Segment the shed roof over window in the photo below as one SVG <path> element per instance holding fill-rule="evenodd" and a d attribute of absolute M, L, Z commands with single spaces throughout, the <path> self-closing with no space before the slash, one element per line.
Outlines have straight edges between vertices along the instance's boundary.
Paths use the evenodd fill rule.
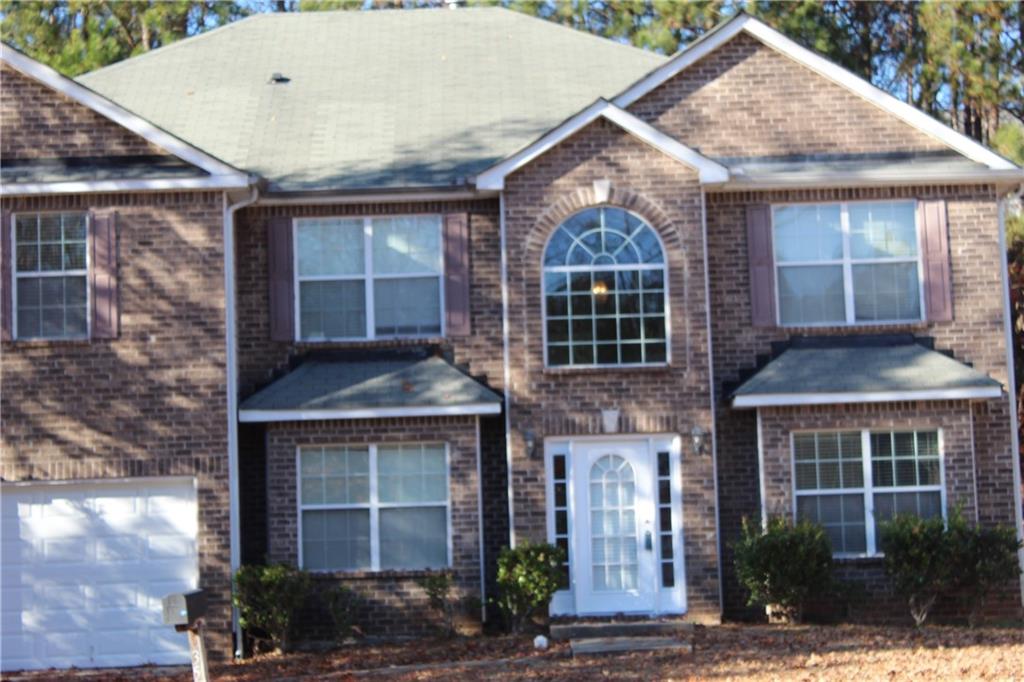
<path fill-rule="evenodd" d="M 493 391 L 444 360 L 425 351 L 368 352 L 318 356 L 307 360 L 286 375 L 245 400 L 239 412 L 240 422 L 261 422 L 462 415 L 498 414 L 501 409 L 501 398 Z"/>
<path fill-rule="evenodd" d="M 1001 397 L 1003 388 L 1000 383 L 980 371 L 917 342 L 911 337 L 876 339 L 854 338 L 844 339 L 794 339 L 792 346 L 770 362 L 732 393 L 733 407 L 749 407 L 927 400 L 980 399 Z"/>

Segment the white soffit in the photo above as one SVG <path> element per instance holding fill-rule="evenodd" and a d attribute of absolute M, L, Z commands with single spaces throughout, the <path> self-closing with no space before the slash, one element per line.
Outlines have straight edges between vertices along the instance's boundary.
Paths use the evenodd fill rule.
<path fill-rule="evenodd" d="M 696 170 L 702 183 L 722 183 L 730 179 L 727 168 L 689 148 L 616 105 L 604 99 L 600 99 L 544 135 L 532 144 L 479 174 L 476 179 L 477 190 L 503 190 L 505 178 L 599 118 L 605 118 L 659 151 Z"/>
<path fill-rule="evenodd" d="M 250 183 L 248 175 L 184 141 L 120 106 L 103 96 L 3 43 L 0 47 L 0 60 L 21 73 L 47 86 L 116 123 L 184 161 L 196 166 L 213 176 L 237 176 L 235 186 L 246 186 Z"/>
<path fill-rule="evenodd" d="M 842 67 L 798 44 L 759 20 L 741 13 L 695 42 L 613 99 L 615 105 L 625 108 L 744 31 L 786 56 L 853 92 L 864 99 L 973 160 L 998 170 L 1017 169 L 1014 164 L 982 145 L 908 104 L 903 102 Z"/>
<path fill-rule="evenodd" d="M 839 404 L 888 402 L 946 400 L 976 400 L 1002 397 L 1002 390 L 997 387 L 968 387 L 964 388 L 896 391 L 833 393 L 785 394 L 750 394 L 733 397 L 733 407 L 739 408 Z"/>

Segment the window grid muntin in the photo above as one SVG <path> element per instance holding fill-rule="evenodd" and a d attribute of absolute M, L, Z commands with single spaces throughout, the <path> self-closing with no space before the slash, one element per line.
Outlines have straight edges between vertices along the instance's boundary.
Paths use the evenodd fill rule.
<path fill-rule="evenodd" d="M 638 522 L 636 508 L 636 475 L 633 467 L 627 459 L 615 454 L 602 455 L 591 464 L 587 479 L 590 490 L 589 501 L 591 558 L 592 590 L 597 591 L 618 591 L 636 589 L 639 583 L 640 549 L 636 536 Z M 595 486 L 601 489 L 601 499 L 596 501 L 594 494 Z M 624 494 L 626 490 L 632 490 L 632 496 L 626 502 Z M 609 519 L 613 521 L 610 525 L 617 527 L 608 530 L 605 523 Z M 599 586 L 598 575 L 603 575 L 603 584 Z M 601 518 L 601 524 L 594 524 L 594 518 Z M 615 490 L 614 501 L 608 493 Z"/>
<path fill-rule="evenodd" d="M 664 246 L 656 232 L 649 224 L 624 209 L 602 206 L 581 211 L 568 218 L 552 233 L 544 250 L 542 261 L 542 310 L 545 363 L 547 367 L 624 367 L 668 364 L 670 355 L 670 336 L 668 298 L 668 273 Z M 600 234 L 602 247 L 607 244 L 607 234 L 614 234 L 624 240 L 614 251 L 616 255 L 631 245 L 637 235 L 649 235 L 650 241 L 659 251 L 656 262 L 592 262 L 605 253 L 594 255 L 583 242 L 586 236 Z M 600 227 L 585 230 L 574 236 L 568 227 L 574 220 L 591 212 L 597 212 Z M 549 264 L 551 249 L 564 233 L 568 239 L 562 263 L 557 265 Z M 607 225 L 608 211 L 620 212 L 624 223 L 635 223 L 628 234 Z M 610 274 L 615 286 L 603 295 L 593 293 L 595 276 Z M 587 249 L 593 257 L 591 264 L 568 264 L 572 251 L 577 246 Z M 614 322 L 614 340 L 599 340 L 599 322 Z M 635 274 L 636 288 L 619 289 L 619 274 Z M 590 286 L 586 289 L 573 289 L 573 276 L 590 274 Z M 636 312 L 622 313 L 622 297 L 637 296 Z M 661 286 L 644 286 L 646 272 L 661 272 Z M 549 276 L 561 275 L 565 284 L 564 290 L 553 292 L 549 288 Z M 552 323 L 565 325 L 565 340 L 551 341 Z M 589 298 L 589 312 L 574 313 L 574 299 Z M 639 335 L 623 339 L 623 323 L 637 324 Z M 597 313 L 600 295 L 610 299 L 613 312 Z M 564 314 L 554 314 L 550 311 L 552 299 L 565 299 Z M 652 296 L 657 296 L 656 310 L 646 311 L 645 306 Z M 648 320 L 655 331 L 660 325 L 661 334 L 648 334 Z M 578 322 L 582 331 L 589 321 L 589 331 L 574 332 L 574 324 Z M 614 347 L 614 361 L 607 357 Z M 553 349 L 558 355 L 558 360 L 552 357 Z M 624 359 L 624 350 L 631 356 Z M 643 250 L 636 246 L 637 254 Z M 577 361 L 577 349 L 581 356 Z"/>
<path fill-rule="evenodd" d="M 849 430 L 836 430 L 822 429 L 811 431 L 794 431 L 790 433 L 794 500 L 793 498 L 793 517 L 799 520 L 798 497 L 854 494 L 863 496 L 865 536 L 867 548 L 863 553 L 833 552 L 838 557 L 877 556 L 881 554 L 880 539 L 877 535 L 878 522 L 875 516 L 875 493 L 885 494 L 896 493 L 939 493 L 939 510 L 944 520 L 947 512 L 945 484 L 945 463 L 943 433 L 942 428 L 860 429 L 862 460 L 864 486 L 857 488 L 796 489 L 796 437 L 809 434 L 854 433 Z M 939 463 L 938 483 L 926 486 L 873 486 L 873 461 L 871 437 L 876 435 L 914 433 L 916 442 L 918 434 L 933 435 Z"/>
<path fill-rule="evenodd" d="M 367 216 L 363 217 L 335 216 L 294 219 L 292 233 L 294 285 L 294 321 L 295 337 L 297 341 L 319 343 L 326 342 L 405 338 L 427 338 L 442 337 L 446 334 L 445 297 L 444 221 L 441 214 L 408 214 L 401 215 Z M 300 291 L 302 283 L 318 281 L 364 281 L 365 336 L 314 336 L 306 337 L 302 336 Z M 435 219 L 438 232 L 438 272 L 419 271 L 415 272 L 377 274 L 374 269 L 373 234 L 373 221 L 397 220 L 402 218 Z M 429 278 L 438 280 L 438 323 L 436 332 L 431 331 L 415 334 L 378 334 L 376 330 L 374 285 L 377 281 L 405 279 L 411 278 Z M 331 220 L 344 221 L 360 220 L 363 224 L 363 272 L 359 274 L 331 275 L 301 275 L 299 267 L 299 231 L 304 224 L 313 224 Z"/>
<path fill-rule="evenodd" d="M 921 240 L 921 229 L 917 217 L 916 202 L 911 200 L 866 200 L 860 201 L 829 202 L 812 204 L 776 204 L 772 206 L 772 234 L 776 313 L 778 325 L 786 327 L 856 326 L 918 322 L 925 318 L 925 309 L 923 273 L 923 256 Z M 843 257 L 839 259 L 779 261 L 775 249 L 775 218 L 777 210 L 791 207 L 808 206 L 827 206 L 840 205 Z M 851 205 L 868 203 L 913 204 L 916 257 L 856 258 L 852 257 L 849 211 Z M 855 292 L 853 286 L 853 267 L 862 265 L 912 263 L 917 269 L 917 295 L 918 317 L 902 319 L 857 320 L 855 306 Z M 781 304 L 780 279 L 779 271 L 784 268 L 814 267 L 812 266 L 841 266 L 843 274 L 845 320 L 818 322 L 784 322 Z"/>
<path fill-rule="evenodd" d="M 381 509 L 406 509 L 425 508 L 445 510 L 446 528 L 445 552 L 446 560 L 444 565 L 430 568 L 447 568 L 451 566 L 453 554 L 452 538 L 450 455 L 448 445 L 440 442 L 419 442 L 415 443 L 376 443 L 365 445 L 322 445 L 300 446 L 296 449 L 296 463 L 297 481 L 296 490 L 298 509 L 298 554 L 300 567 L 304 567 L 303 544 L 303 513 L 309 511 L 354 510 L 368 510 L 370 514 L 371 565 L 363 569 L 343 569 L 325 568 L 309 569 L 314 571 L 341 572 L 348 570 L 417 570 L 403 568 L 381 567 L 380 554 L 379 518 Z M 446 498 L 444 502 L 413 502 L 409 503 L 381 502 L 378 496 L 378 475 L 377 456 L 379 447 L 418 447 L 422 449 L 439 447 L 444 449 L 445 485 Z M 370 496 L 368 504 L 331 503 L 327 504 L 304 504 L 302 496 L 302 468 L 304 451 L 323 453 L 327 450 L 344 449 L 358 450 L 366 447 L 369 451 Z"/>
<path fill-rule="evenodd" d="M 670 589 L 675 587 L 675 567 L 674 534 L 672 519 L 672 497 L 671 454 L 667 449 L 656 452 L 656 504 L 658 520 L 658 552 L 660 571 L 660 581 L 663 588 Z"/>
<path fill-rule="evenodd" d="M 559 589 L 569 589 L 571 581 L 570 539 L 571 535 L 570 526 L 572 522 L 569 512 L 569 502 L 568 459 L 567 454 L 563 452 L 553 453 L 551 458 L 552 484 L 553 537 L 555 546 L 561 547 L 565 555 L 565 559 L 562 565 L 562 583 Z"/>
<path fill-rule="evenodd" d="M 88 212 L 78 211 L 41 211 L 28 213 L 11 213 L 9 225 L 2 227 L 9 230 L 12 248 L 11 279 L 10 283 L 12 311 L 11 330 L 13 339 L 48 339 L 52 340 L 89 338 L 91 334 L 92 317 L 90 313 L 92 293 L 87 272 L 91 266 L 90 239 L 91 220 Z M 54 335 L 24 335 L 18 327 L 19 309 L 18 295 L 19 281 L 38 280 L 41 288 L 43 279 L 54 278 L 79 278 L 83 280 L 85 295 L 84 304 L 74 306 L 82 309 L 86 327 L 82 333 Z M 19 250 L 18 221 L 28 216 L 34 217 L 35 226 L 35 239 L 30 242 L 36 245 L 36 269 L 24 270 L 19 267 L 17 255 Z M 42 248 L 43 244 L 61 244 L 61 270 L 42 270 Z M 68 244 L 81 244 L 84 249 L 84 268 L 65 269 L 66 248 Z M 59 216 L 61 233 L 59 242 L 42 239 L 42 221 L 44 217 Z M 79 217 L 84 230 L 81 239 L 65 239 L 65 221 L 67 216 Z M 66 301 L 66 289 L 62 286 L 64 299 L 59 306 L 46 306 L 42 304 L 42 294 L 39 295 L 40 305 L 34 309 L 40 314 L 39 328 L 42 332 L 42 310 L 59 308 L 64 311 L 62 318 L 62 328 L 67 329 L 69 307 Z"/>

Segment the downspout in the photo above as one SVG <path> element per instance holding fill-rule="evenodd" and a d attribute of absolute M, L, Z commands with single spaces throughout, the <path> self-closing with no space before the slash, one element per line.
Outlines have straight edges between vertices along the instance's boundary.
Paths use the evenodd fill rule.
<path fill-rule="evenodd" d="M 259 195 L 258 189 L 253 183 L 249 197 L 230 205 L 227 191 L 223 196 L 223 223 L 226 343 L 228 461 L 229 465 L 229 514 L 230 536 L 230 565 L 233 593 L 233 577 L 241 564 L 240 545 L 240 506 L 237 401 L 237 341 L 234 239 L 234 217 L 237 210 L 255 203 Z M 235 643 L 235 658 L 241 658 L 243 654 L 243 644 L 241 626 L 237 608 L 232 605 L 232 627 Z"/>
<path fill-rule="evenodd" d="M 506 437 L 507 497 L 509 532 L 509 546 L 514 549 L 516 545 L 513 493 L 513 463 L 510 410 L 511 402 L 510 378 L 511 374 L 509 351 L 510 335 L 508 281 L 508 259 L 506 231 L 505 193 L 501 190 L 499 197 L 500 266 L 501 276 L 503 348 L 503 387 Z"/>
<path fill-rule="evenodd" d="M 1001 272 L 1003 287 L 1003 296 L 1008 378 L 1008 393 L 1011 434 L 1014 493 L 1014 515 L 1018 541 L 1024 541 L 1024 506 L 1022 506 L 1022 480 L 1020 456 L 1020 443 L 1018 426 L 1016 377 L 1013 347 L 1013 322 L 1010 298 L 1010 282 L 1007 258 L 1006 224 L 1006 198 L 999 199 L 999 239 Z M 1019 578 L 1020 583 L 1021 603 L 1024 604 L 1024 572 Z M 1018 565 L 1024 569 L 1024 547 L 1018 551 Z M 1018 193 L 1024 193 L 1024 184 L 1018 188 Z"/>

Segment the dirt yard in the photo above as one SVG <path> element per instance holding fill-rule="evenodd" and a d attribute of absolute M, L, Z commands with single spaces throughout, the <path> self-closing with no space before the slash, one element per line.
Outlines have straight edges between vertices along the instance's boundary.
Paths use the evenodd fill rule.
<path fill-rule="evenodd" d="M 857 626 L 803 626 L 797 627 L 725 625 L 696 629 L 693 654 L 665 653 L 623 654 L 572 660 L 565 644 L 557 644 L 545 653 L 534 652 L 528 638 L 494 637 L 465 640 L 423 640 L 378 646 L 356 645 L 321 654 L 267 656 L 238 663 L 219 665 L 210 670 L 214 679 L 235 682 L 302 680 L 347 680 L 365 678 L 411 682 L 425 680 L 703 680 L 855 680 L 859 682 L 878 680 L 1024 680 L 1024 627 L 970 629 L 929 626 L 919 632 L 912 629 Z M 192 678 L 188 669 L 143 669 L 31 673 L 7 679 L 38 681 L 56 679 L 86 682 L 136 680 L 186 682 Z"/>

